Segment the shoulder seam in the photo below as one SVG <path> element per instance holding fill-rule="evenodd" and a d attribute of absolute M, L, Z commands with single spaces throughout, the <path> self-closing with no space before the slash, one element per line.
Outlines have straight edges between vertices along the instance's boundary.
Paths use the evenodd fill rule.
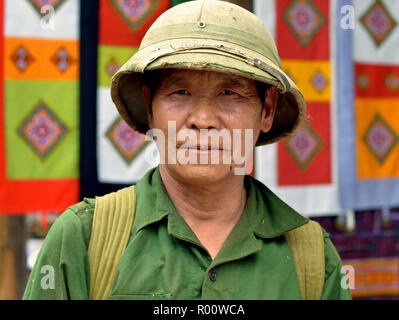
<path fill-rule="evenodd" d="M 67 210 L 70 210 L 76 214 L 77 214 L 83 211 L 88 211 L 88 209 L 94 209 L 95 207 L 95 202 L 92 203 L 87 200 L 91 200 L 85 198 L 84 200 L 67 208 Z"/>

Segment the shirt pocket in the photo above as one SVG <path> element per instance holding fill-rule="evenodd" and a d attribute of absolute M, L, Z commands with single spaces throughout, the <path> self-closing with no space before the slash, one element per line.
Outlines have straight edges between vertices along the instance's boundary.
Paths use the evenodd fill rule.
<path fill-rule="evenodd" d="M 111 294 L 108 298 L 108 300 L 171 300 L 172 298 L 172 294 L 168 293 L 164 294 Z"/>

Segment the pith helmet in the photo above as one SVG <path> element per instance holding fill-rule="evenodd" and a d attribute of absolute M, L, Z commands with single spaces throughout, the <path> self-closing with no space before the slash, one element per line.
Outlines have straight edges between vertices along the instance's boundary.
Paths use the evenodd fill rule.
<path fill-rule="evenodd" d="M 112 98 L 123 119 L 134 129 L 144 134 L 149 130 L 146 107 L 142 94 L 143 76 L 145 72 L 165 68 L 175 68 L 214 71 L 237 75 L 270 84 L 278 88 L 279 94 L 276 113 L 271 130 L 266 133 L 261 133 L 256 145 L 262 145 L 274 142 L 288 135 L 292 134 L 304 118 L 306 111 L 306 104 L 302 94 L 291 79 L 282 71 L 281 64 L 273 38 L 260 19 L 253 14 L 239 6 L 223 1 L 207 0 L 185 2 L 166 11 L 156 20 L 147 32 L 142 41 L 139 49 L 120 69 L 112 78 L 111 92 Z"/>

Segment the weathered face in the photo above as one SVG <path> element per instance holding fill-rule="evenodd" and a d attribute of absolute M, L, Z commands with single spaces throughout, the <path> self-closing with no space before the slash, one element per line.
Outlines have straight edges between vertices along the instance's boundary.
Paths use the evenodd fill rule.
<path fill-rule="evenodd" d="M 277 90 L 273 87 L 267 91 L 265 102 L 261 101 L 254 81 L 246 78 L 217 72 L 169 69 L 165 69 L 161 73 L 160 80 L 152 98 L 152 105 L 148 109 L 149 125 L 151 129 L 159 129 L 165 134 L 165 143 L 159 138 L 157 142 L 159 149 L 164 148 L 166 156 L 164 166 L 174 177 L 188 182 L 211 183 L 235 174 L 235 169 L 241 167 L 244 173 L 245 163 L 244 157 L 248 157 L 254 146 L 261 131 L 266 132 L 270 130 L 273 120 L 277 98 Z M 150 99 L 150 89 L 144 85 L 143 93 L 149 106 Z"/>

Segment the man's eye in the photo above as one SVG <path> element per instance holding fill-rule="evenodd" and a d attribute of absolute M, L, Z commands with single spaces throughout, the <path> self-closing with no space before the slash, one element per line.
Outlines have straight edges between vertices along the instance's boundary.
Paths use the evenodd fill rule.
<path fill-rule="evenodd" d="M 173 94 L 182 95 L 189 95 L 189 92 L 186 90 L 185 90 L 181 89 L 183 90 L 178 90 L 174 92 L 173 93 Z"/>
<path fill-rule="evenodd" d="M 232 95 L 236 94 L 236 93 L 230 90 L 223 90 L 222 93 L 224 95 Z"/>

